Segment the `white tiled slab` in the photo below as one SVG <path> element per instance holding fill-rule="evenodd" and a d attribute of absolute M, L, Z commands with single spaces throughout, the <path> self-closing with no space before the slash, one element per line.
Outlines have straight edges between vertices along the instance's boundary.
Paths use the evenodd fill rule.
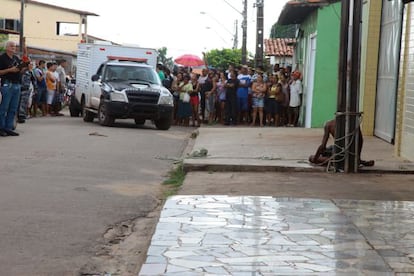
<path fill-rule="evenodd" d="M 330 275 L 394 275 L 398 273 L 414 273 L 414 202 L 408 202 L 301 199 L 248 196 L 177 196 L 167 199 L 149 249 L 146 262 L 138 275 Z"/>

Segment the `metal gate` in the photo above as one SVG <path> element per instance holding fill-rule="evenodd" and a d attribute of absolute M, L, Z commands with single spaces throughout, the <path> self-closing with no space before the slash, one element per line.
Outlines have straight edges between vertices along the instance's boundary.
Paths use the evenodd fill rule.
<path fill-rule="evenodd" d="M 388 142 L 394 143 L 396 114 L 396 105 L 398 81 L 398 72 L 400 57 L 401 35 L 403 11 L 404 6 L 402 1 L 395 1 L 383 0 L 380 49 L 379 62 L 377 81 L 376 109 L 375 116 L 375 125 L 374 134 Z"/>

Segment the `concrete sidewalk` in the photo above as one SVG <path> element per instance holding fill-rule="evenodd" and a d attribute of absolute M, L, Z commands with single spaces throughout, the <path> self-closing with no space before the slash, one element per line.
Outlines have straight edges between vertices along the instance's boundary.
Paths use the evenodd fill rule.
<path fill-rule="evenodd" d="M 323 133 L 323 129 L 287 128 L 230 127 L 202 127 L 197 130 L 198 135 L 193 146 L 192 153 L 187 156 L 184 161 L 184 170 L 189 171 L 288 171 L 316 172 L 325 171 L 327 168 L 311 165 L 308 161 L 309 155 L 314 154 L 321 141 Z M 376 137 L 368 136 L 364 138 L 364 146 L 362 152 L 362 160 L 375 160 L 375 167 L 362 167 L 361 172 L 394 173 L 414 173 L 414 163 L 395 156 L 394 151 L 394 146 Z M 198 156 L 201 149 L 207 149 L 207 156 Z M 328 143 L 333 143 L 332 138 Z"/>
<path fill-rule="evenodd" d="M 198 130 L 198 137 L 193 140 L 192 151 L 184 161 L 184 170 L 189 171 L 178 195 L 167 199 L 162 211 L 144 263 L 138 275 L 324 275 L 414 275 L 413 250 L 413 236 L 414 224 L 410 218 L 414 208 L 413 202 L 400 200 L 412 200 L 413 175 L 367 174 L 310 173 L 327 170 L 322 167 L 309 165 L 308 156 L 314 153 L 321 141 L 323 131 L 319 129 L 284 128 L 214 127 L 202 127 Z M 362 159 L 375 159 L 376 166 L 363 169 L 380 173 L 389 172 L 414 173 L 414 164 L 394 156 L 394 146 L 374 137 L 366 137 L 362 155 Z M 207 150 L 207 156 L 197 157 L 203 149 Z M 272 173 L 279 171 L 288 173 Z"/>

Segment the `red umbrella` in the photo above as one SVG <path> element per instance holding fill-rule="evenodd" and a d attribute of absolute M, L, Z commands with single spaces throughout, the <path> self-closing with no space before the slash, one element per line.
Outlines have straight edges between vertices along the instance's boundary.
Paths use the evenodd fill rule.
<path fill-rule="evenodd" d="M 174 60 L 177 64 L 180 64 L 184 66 L 199 66 L 204 65 L 204 61 L 200 58 L 198 56 L 189 54 L 186 54 L 179 57 Z"/>

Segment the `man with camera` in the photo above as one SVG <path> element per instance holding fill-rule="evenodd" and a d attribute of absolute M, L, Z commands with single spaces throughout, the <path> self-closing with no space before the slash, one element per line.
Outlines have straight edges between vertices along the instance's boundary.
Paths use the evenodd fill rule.
<path fill-rule="evenodd" d="M 6 44 L 6 49 L 4 54 L 0 55 L 0 77 L 1 81 L 0 90 L 2 96 L 2 100 L 0 104 L 0 136 L 18 136 L 19 134 L 13 131 L 14 127 L 14 119 L 19 105 L 19 101 L 21 90 L 21 72 L 25 65 L 15 54 L 16 52 L 16 43 L 12 41 L 8 41 Z"/>

